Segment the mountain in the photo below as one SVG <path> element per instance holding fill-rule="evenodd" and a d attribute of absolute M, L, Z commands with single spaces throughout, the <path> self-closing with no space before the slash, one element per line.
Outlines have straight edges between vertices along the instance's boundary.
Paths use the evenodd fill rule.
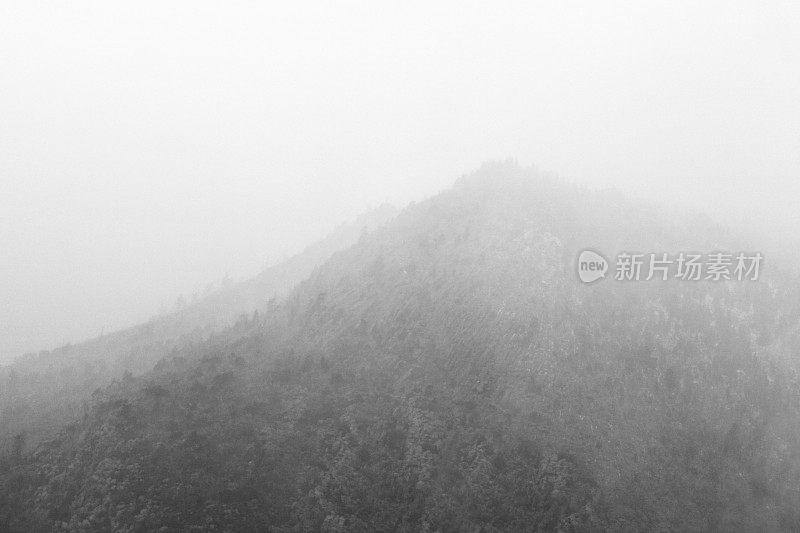
<path fill-rule="evenodd" d="M 726 231 L 707 220 L 631 202 L 615 191 L 589 191 L 513 163 L 492 163 L 459 180 L 452 189 L 412 206 L 350 247 L 332 255 L 281 302 L 259 314 L 169 353 L 147 374 L 125 378 L 96 393 L 82 417 L 30 453 L 12 447 L 0 468 L 0 524 L 10 531 L 800 531 L 800 441 L 798 371 L 800 344 L 800 286 L 797 279 L 770 266 L 757 282 L 661 281 L 579 283 L 573 262 L 582 249 L 593 248 L 613 257 L 621 251 L 659 252 L 749 250 Z"/>
<path fill-rule="evenodd" d="M 13 364 L 0 368 L 0 451 L 10 449 L 17 435 L 23 435 L 28 446 L 34 445 L 53 434 L 61 425 L 58 421 L 70 421 L 81 416 L 91 395 L 95 390 L 129 374 L 136 375 L 149 371 L 158 360 L 184 345 L 200 344 L 212 333 L 249 319 L 254 312 L 264 312 L 279 301 L 335 252 L 353 245 L 366 233 L 374 230 L 396 215 L 396 209 L 387 203 L 363 214 L 351 223 L 340 226 L 323 239 L 309 246 L 299 254 L 264 270 L 254 278 L 229 285 L 184 308 L 152 319 L 146 323 L 80 343 L 20 357 Z"/>

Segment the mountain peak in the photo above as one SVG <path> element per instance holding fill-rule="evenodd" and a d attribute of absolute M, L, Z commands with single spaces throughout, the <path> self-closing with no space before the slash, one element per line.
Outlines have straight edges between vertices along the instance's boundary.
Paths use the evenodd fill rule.
<path fill-rule="evenodd" d="M 795 530 L 800 518 L 796 498 L 800 468 L 796 350 L 800 343 L 797 293 L 774 275 L 771 285 L 679 281 L 581 284 L 570 265 L 584 246 L 612 252 L 621 247 L 671 251 L 723 241 L 713 228 L 694 228 L 626 199 L 583 189 L 508 161 L 486 164 L 444 192 L 412 206 L 323 262 L 282 301 L 221 331 L 175 349 L 144 377 L 128 376 L 94 395 L 83 417 L 27 459 L 14 451 L 0 482 L 0 525 L 7 508 L 19 530 L 156 528 L 164 524 L 226 524 L 235 530 L 485 530 L 490 531 Z M 49 476 L 25 476 L 31 469 Z"/>

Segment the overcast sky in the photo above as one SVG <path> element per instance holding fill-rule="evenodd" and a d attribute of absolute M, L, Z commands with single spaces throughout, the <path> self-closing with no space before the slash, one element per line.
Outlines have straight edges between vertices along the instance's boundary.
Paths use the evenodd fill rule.
<path fill-rule="evenodd" d="M 324 2 L 113 2 L 0 1 L 0 360 L 95 335 L 145 319 L 182 294 L 190 294 L 227 275 L 239 280 L 300 248 L 368 208 L 387 201 L 399 206 L 435 193 L 488 159 L 512 157 L 573 180 L 753 219 L 788 236 L 800 222 L 800 16 L 798 2 L 484 2 Z"/>

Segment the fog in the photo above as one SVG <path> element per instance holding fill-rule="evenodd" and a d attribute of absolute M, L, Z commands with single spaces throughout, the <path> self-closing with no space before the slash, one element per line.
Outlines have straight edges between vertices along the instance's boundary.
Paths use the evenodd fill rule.
<path fill-rule="evenodd" d="M 486 160 L 512 157 L 593 187 L 615 187 L 630 195 L 700 209 L 733 224 L 765 231 L 788 247 L 797 241 L 800 156 L 800 6 L 789 2 L 619 2 L 484 4 L 405 2 L 392 4 L 360 3 L 141 2 L 5 2 L 0 5 L 0 361 L 133 324 L 227 276 L 240 280 L 293 253 L 367 209 L 387 201 L 399 207 L 439 191 Z"/>

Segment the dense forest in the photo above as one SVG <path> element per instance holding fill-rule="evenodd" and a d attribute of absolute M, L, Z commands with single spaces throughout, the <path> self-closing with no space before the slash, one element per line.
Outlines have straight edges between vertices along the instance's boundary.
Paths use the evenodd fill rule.
<path fill-rule="evenodd" d="M 158 360 L 179 348 L 204 343 L 211 334 L 250 318 L 254 312 L 264 312 L 279 302 L 317 267 L 335 252 L 354 245 L 364 232 L 372 231 L 396 215 L 396 208 L 385 204 L 363 214 L 351 223 L 343 225 L 296 255 L 264 270 L 254 278 L 236 283 L 232 282 L 205 296 L 140 325 L 83 342 L 25 355 L 6 367 L 0 366 L 0 454 L 9 452 L 15 448 L 29 449 L 54 435 L 66 421 L 82 416 L 94 391 L 110 384 L 113 380 L 136 376 L 151 370 Z"/>
<path fill-rule="evenodd" d="M 10 437 L 0 465 L 0 531 L 562 531 L 800 531 L 800 375 L 800 283 L 771 266 L 753 282 L 663 281 L 579 283 L 572 263 L 581 249 L 660 251 L 746 249 L 733 236 L 704 218 L 682 216 L 629 201 L 615 191 L 589 191 L 513 163 L 492 163 L 459 180 L 452 189 L 412 206 L 317 267 L 285 297 L 231 324 L 161 350 L 141 344 L 153 369 L 123 373 L 94 391 L 70 417 L 53 408 L 36 422 L 59 430 L 34 446 L 20 430 Z M 6 409 L 17 409 L 19 391 L 52 387 L 44 376 L 21 385 L 20 371 L 6 370 L 0 381 Z M 273 296 L 252 286 L 252 297 L 264 302 Z M 37 396 L 58 403 L 59 390 Z"/>

